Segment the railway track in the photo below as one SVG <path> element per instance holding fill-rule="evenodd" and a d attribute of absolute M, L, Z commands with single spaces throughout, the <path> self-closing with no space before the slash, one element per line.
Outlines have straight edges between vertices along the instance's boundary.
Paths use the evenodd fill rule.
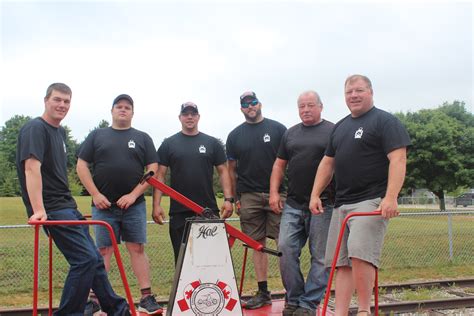
<path fill-rule="evenodd" d="M 427 315 L 474 315 L 474 279 L 453 279 L 449 280 L 442 280 L 394 284 L 379 285 L 379 311 L 381 315 L 397 315 L 402 314 L 407 315 L 414 314 L 418 315 L 424 313 Z M 442 298 L 418 300 L 404 300 L 399 298 L 395 294 L 399 295 L 405 292 L 414 292 L 427 290 L 443 292 L 447 297 Z M 4 309 L 0 308 L 0 316 L 7 315 L 17 316 L 32 315 L 32 310 L 28 308 L 14 309 Z M 48 308 L 41 308 L 37 311 L 43 315 L 47 315 Z M 357 307 L 351 307 L 350 311 L 350 315 L 356 315 Z M 276 293 L 273 298 L 278 299 L 283 297 L 285 293 Z M 333 307 L 333 299 L 330 303 L 330 307 Z M 163 301 L 159 304 L 166 304 L 168 301 Z M 334 298 L 334 291 L 332 291 L 332 298 Z"/>
<path fill-rule="evenodd" d="M 474 315 L 474 279 L 454 279 L 450 280 L 442 280 L 422 282 L 403 283 L 397 284 L 383 285 L 379 286 L 379 313 L 383 315 L 390 315 L 391 313 L 395 315 L 404 314 L 408 315 L 412 314 L 421 315 L 419 314 L 432 315 Z M 403 299 L 404 293 L 412 293 L 423 290 L 437 293 L 435 296 L 442 296 L 441 298 L 410 300 Z M 350 315 L 356 315 L 357 311 L 357 307 L 351 307 L 350 311 Z"/>

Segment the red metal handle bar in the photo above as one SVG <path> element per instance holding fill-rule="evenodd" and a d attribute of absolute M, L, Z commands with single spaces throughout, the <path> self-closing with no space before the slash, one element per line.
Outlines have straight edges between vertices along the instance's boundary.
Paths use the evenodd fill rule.
<path fill-rule="evenodd" d="M 38 284 L 39 248 L 39 226 L 50 226 L 67 225 L 71 226 L 86 225 L 100 225 L 106 227 L 111 238 L 112 244 L 114 249 L 114 253 L 120 274 L 124 287 L 129 305 L 130 311 L 132 315 L 137 315 L 136 312 L 129 286 L 123 266 L 122 261 L 115 236 L 112 228 L 107 222 L 96 220 L 72 220 L 36 221 L 34 220 L 27 223 L 31 225 L 35 225 L 35 230 L 34 273 L 33 311 L 33 315 L 37 316 Z"/>
<path fill-rule="evenodd" d="M 53 286 L 52 284 L 53 276 L 52 271 L 53 257 L 53 250 L 52 252 L 53 246 L 52 247 L 53 240 L 51 234 L 48 235 L 49 245 L 49 316 L 50 316 L 53 314 L 52 307 L 52 300 L 53 302 L 52 291 Z"/>
<path fill-rule="evenodd" d="M 247 260 L 248 251 L 248 247 L 244 247 L 244 255 L 242 267 L 241 278 L 240 282 L 239 297 L 242 297 L 243 287 L 245 275 L 246 264 Z"/>
<path fill-rule="evenodd" d="M 370 212 L 356 212 L 348 214 L 345 218 L 341 226 L 332 263 L 329 277 L 322 311 L 322 315 L 325 316 L 326 314 L 328 304 L 331 293 L 332 282 L 336 266 L 342 240 L 347 223 L 350 218 L 360 216 L 374 216 L 381 215 L 381 211 L 374 211 Z M 378 316 L 378 298 L 375 299 L 376 304 L 375 309 L 375 315 Z M 377 268 L 376 271 L 376 283 L 378 278 L 377 273 Z"/>
<path fill-rule="evenodd" d="M 153 177 L 154 173 L 151 171 L 145 174 L 142 181 L 147 181 L 151 185 L 162 192 L 169 195 L 170 197 L 191 210 L 200 215 L 203 213 L 204 207 L 201 206 L 180 193 L 165 184 Z M 255 250 L 267 253 L 274 255 L 281 256 L 281 252 L 276 251 L 265 247 L 250 237 L 227 223 L 224 223 L 226 228 L 227 233 L 232 237 L 240 240 L 247 245 Z"/>

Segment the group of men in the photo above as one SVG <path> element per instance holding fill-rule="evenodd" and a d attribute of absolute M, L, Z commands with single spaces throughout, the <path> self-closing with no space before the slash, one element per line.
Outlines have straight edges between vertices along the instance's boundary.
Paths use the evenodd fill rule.
<path fill-rule="evenodd" d="M 221 218 L 229 218 L 235 209 L 240 218 L 242 231 L 265 246 L 267 238 L 275 240 L 281 253 L 280 270 L 286 293 L 283 315 L 314 315 L 326 289 L 328 274 L 341 222 L 348 213 L 381 210 L 382 216 L 352 218 L 337 262 L 336 287 L 336 315 L 346 315 L 353 292 L 357 291 L 360 315 L 370 315 L 370 298 L 374 282 L 375 269 L 379 267 L 382 244 L 389 218 L 397 215 L 397 197 L 405 177 L 406 149 L 410 144 L 408 134 L 398 119 L 374 106 L 372 84 L 366 76 L 352 75 L 346 81 L 344 87 L 346 103 L 351 113 L 335 125 L 321 117 L 323 104 L 317 91 L 305 91 L 297 98 L 297 107 L 301 122 L 287 130 L 283 124 L 262 116 L 262 104 L 253 91 L 247 91 L 240 96 L 240 109 L 246 120 L 229 133 L 225 150 L 217 139 L 198 131 L 200 114 L 196 104 L 188 101 L 180 106 L 181 131 L 164 140 L 157 152 L 149 135 L 130 127 L 134 111 L 134 100 L 127 94 L 119 95 L 112 104 L 112 127 L 93 130 L 79 149 L 77 167 L 78 176 L 92 198 L 92 217 L 112 224 L 117 241 L 123 240 L 130 254 L 131 264 L 141 289 L 140 311 L 151 314 L 160 312 L 161 308 L 152 295 L 149 262 L 143 247 L 146 242 L 146 213 L 143 193 L 148 186 L 139 181 L 145 171 L 154 171 L 158 180 L 164 181 L 169 167 L 171 188 L 220 215 L 213 188 L 213 171 L 217 170 L 224 195 Z M 45 110 L 42 116 L 27 123 L 20 132 L 17 150 L 17 166 L 25 205 L 31 220 L 83 220 L 68 188 L 66 160 L 65 131 L 59 124 L 68 112 L 72 93 L 68 86 L 58 83 L 50 85 L 44 98 Z M 100 226 L 94 227 L 98 252 L 86 226 L 48 226 L 48 232 L 71 265 L 57 315 L 83 315 L 101 309 L 111 315 L 124 315 L 129 312 L 125 300 L 114 293 L 107 278 L 113 248 L 107 231 Z M 254 250 L 253 260 L 258 286 L 258 292 L 243 304 L 244 308 L 255 309 L 272 304 L 267 282 L 268 259 L 266 254 Z M 169 212 L 169 231 L 176 263 L 187 219 L 196 215 L 175 201 L 171 201 Z M 154 190 L 152 219 L 162 225 L 165 219 L 165 212 L 161 205 L 161 191 Z M 312 266 L 305 280 L 300 268 L 300 254 L 308 240 Z M 287 194 L 283 185 L 285 174 L 289 177 Z"/>

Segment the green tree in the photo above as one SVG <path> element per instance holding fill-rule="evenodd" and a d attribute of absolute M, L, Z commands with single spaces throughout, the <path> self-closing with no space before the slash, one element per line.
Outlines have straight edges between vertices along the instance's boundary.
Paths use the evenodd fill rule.
<path fill-rule="evenodd" d="M 0 133 L 0 152 L 5 156 L 6 160 L 14 166 L 15 165 L 16 145 L 19 132 L 22 126 L 32 118 L 28 116 L 19 115 L 15 115 L 10 119 L 5 122 L 5 126 L 2 126 Z"/>
<path fill-rule="evenodd" d="M 23 125 L 32 118 L 28 116 L 16 115 L 5 122 L 0 131 L 0 196 L 16 196 L 20 194 L 20 189 L 17 177 L 15 162 L 16 150 L 16 145 L 19 131 Z"/>
<path fill-rule="evenodd" d="M 474 121 L 473 114 L 466 111 L 464 103 L 455 101 L 451 104 L 446 103 L 436 109 L 429 109 L 407 114 L 400 113 L 396 114 L 407 129 L 412 141 L 412 146 L 409 150 L 407 164 L 407 174 L 405 182 L 405 188 L 426 188 L 434 193 L 440 199 L 440 209 L 445 211 L 445 191 L 455 191 L 460 186 L 474 187 Z"/>
<path fill-rule="evenodd" d="M 103 119 L 99 122 L 98 126 L 93 129 L 94 130 L 100 128 L 105 128 L 110 126 L 109 122 L 107 120 Z"/>

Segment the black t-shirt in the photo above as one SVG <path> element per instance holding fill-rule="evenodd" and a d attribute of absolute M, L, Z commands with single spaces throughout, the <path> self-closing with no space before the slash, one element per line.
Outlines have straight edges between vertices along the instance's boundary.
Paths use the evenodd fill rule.
<path fill-rule="evenodd" d="M 283 136 L 279 149 L 277 157 L 287 161 L 288 187 L 288 196 L 286 202 L 293 208 L 305 210 L 309 210 L 309 205 L 310 197 L 317 169 L 323 156 L 331 133 L 334 126 L 332 122 L 323 120 L 316 125 L 310 126 L 306 126 L 300 123 L 287 130 Z M 334 196 L 334 189 L 332 185 L 329 185 L 322 194 L 321 198 L 325 203 L 332 204 Z"/>
<path fill-rule="evenodd" d="M 380 197 L 384 197 L 387 188 L 389 160 L 386 155 L 395 149 L 409 146 L 411 142 L 406 129 L 396 117 L 380 109 L 374 107 L 360 117 L 354 118 L 349 115 L 337 123 L 331 135 L 325 155 L 335 158 L 336 200 L 336 205 L 349 204 Z"/>
<path fill-rule="evenodd" d="M 214 166 L 222 165 L 226 162 L 226 158 L 223 146 L 217 139 L 201 132 L 197 135 L 191 136 L 178 132 L 178 133 L 164 140 L 158 150 L 159 164 L 168 167 L 171 172 L 171 187 L 180 193 L 202 206 L 218 212 L 218 209 L 213 188 L 213 178 Z M 178 213 L 190 210 L 172 199 L 170 205 L 170 214 Z"/>
<path fill-rule="evenodd" d="M 230 132 L 226 143 L 227 159 L 237 161 L 237 193 L 252 192 L 269 192 L 269 183 L 273 164 L 276 158 L 281 139 L 286 130 L 285 126 L 278 122 L 267 118 L 260 122 L 255 124 L 243 123 Z"/>
<path fill-rule="evenodd" d="M 41 162 L 42 190 L 43 202 L 46 212 L 50 212 L 70 208 L 77 209 L 77 205 L 71 194 L 68 184 L 67 165 L 66 133 L 63 127 L 58 128 L 49 124 L 39 117 L 26 123 L 20 130 L 17 145 L 16 160 L 16 164 L 22 195 L 23 201 L 26 207 L 28 216 L 32 216 L 33 212 L 26 188 L 25 168 L 24 161 L 33 157 Z"/>
<path fill-rule="evenodd" d="M 157 157 L 155 148 L 152 140 L 149 135 L 144 132 L 131 128 L 124 130 L 113 129 L 112 127 L 106 127 L 92 131 L 81 146 L 78 157 L 91 164 L 92 164 L 92 170 L 93 180 L 98 189 L 110 202 L 114 203 L 122 196 L 131 192 L 139 183 L 143 175 L 145 166 L 157 162 Z M 144 197 L 142 194 L 134 203 L 135 205 L 144 201 Z"/>

